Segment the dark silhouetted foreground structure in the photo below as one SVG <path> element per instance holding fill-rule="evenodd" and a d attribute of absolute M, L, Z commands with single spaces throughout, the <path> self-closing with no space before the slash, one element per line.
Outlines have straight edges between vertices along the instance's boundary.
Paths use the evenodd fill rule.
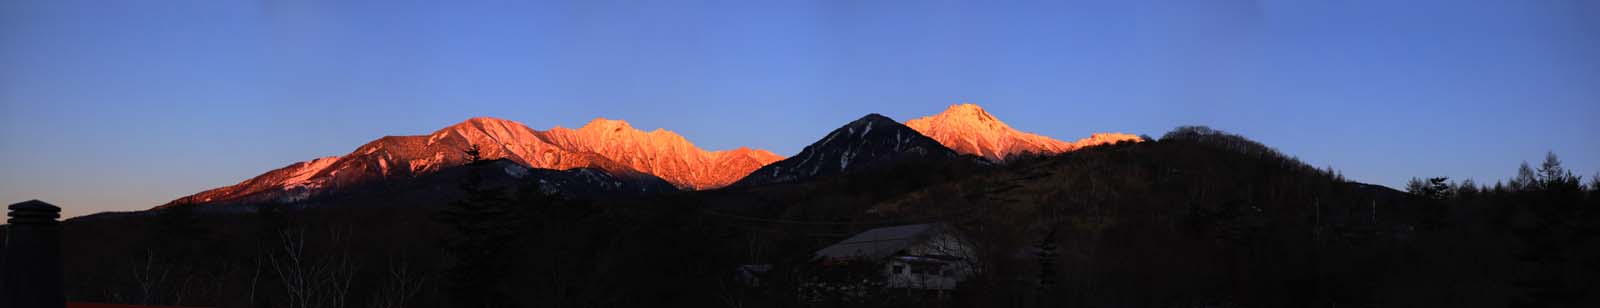
<path fill-rule="evenodd" d="M 872 229 L 858 234 L 816 252 L 814 257 L 829 262 L 869 261 L 882 264 L 880 272 L 888 288 L 938 290 L 954 290 L 958 282 L 973 276 L 974 251 L 967 242 L 942 224 L 916 224 Z"/>
<path fill-rule="evenodd" d="M 62 287 L 63 279 L 60 250 L 60 229 L 58 220 L 60 208 L 37 200 L 9 205 L 9 228 L 6 233 L 3 267 L 3 278 L 0 282 L 0 294 L 5 307 L 65 307 L 65 299 Z"/>

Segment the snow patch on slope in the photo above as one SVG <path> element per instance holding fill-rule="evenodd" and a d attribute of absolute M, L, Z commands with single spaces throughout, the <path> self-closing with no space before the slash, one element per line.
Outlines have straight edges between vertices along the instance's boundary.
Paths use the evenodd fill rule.
<path fill-rule="evenodd" d="M 432 157 L 420 159 L 414 159 L 407 162 L 408 167 L 414 176 L 428 171 L 434 171 L 438 170 L 437 166 L 446 159 L 444 152 L 437 152 Z"/>
<path fill-rule="evenodd" d="M 380 174 L 384 175 L 388 175 L 389 173 L 389 166 L 388 168 L 387 158 L 378 158 L 378 162 L 380 169 Z"/>
<path fill-rule="evenodd" d="M 304 165 L 295 171 L 292 175 L 281 182 L 284 189 L 288 189 L 291 187 L 307 183 L 317 174 L 326 169 L 338 161 L 338 157 L 324 157 L 303 163 Z"/>
<path fill-rule="evenodd" d="M 511 164 L 504 167 L 504 172 L 508 175 L 518 179 L 524 178 L 529 174 L 530 170 L 526 168 L 519 165 Z"/>
<path fill-rule="evenodd" d="M 851 157 L 857 153 L 851 149 L 847 148 L 847 150 L 843 153 L 841 153 L 840 164 L 840 169 L 841 171 L 845 170 L 848 166 L 850 162 Z"/>

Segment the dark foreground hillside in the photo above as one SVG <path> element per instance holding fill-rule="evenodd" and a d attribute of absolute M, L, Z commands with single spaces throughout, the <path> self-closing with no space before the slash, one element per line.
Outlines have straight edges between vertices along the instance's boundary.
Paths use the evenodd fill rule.
<path fill-rule="evenodd" d="M 786 184 L 602 199 L 545 195 L 535 183 L 472 182 L 474 164 L 464 167 L 462 201 L 419 204 L 375 197 L 307 206 L 262 205 L 239 211 L 199 211 L 186 206 L 143 214 L 72 220 L 64 225 L 64 250 L 68 298 L 82 301 L 234 307 L 616 307 L 664 306 L 795 307 L 803 306 L 1140 307 L 1365 307 L 1468 306 L 1591 307 L 1600 300 L 1599 195 L 1570 174 L 1533 172 L 1508 184 L 1485 187 L 1441 181 L 1420 183 L 1410 193 L 1343 180 L 1333 171 L 1313 168 L 1246 139 L 1202 128 L 1181 128 L 1155 142 L 1110 145 L 994 166 L 971 160 L 907 161 L 849 175 Z M 881 288 L 869 282 L 847 292 L 809 292 L 810 283 L 827 277 L 872 280 L 811 261 L 814 251 L 865 229 L 919 223 L 943 223 L 962 233 L 976 250 L 976 275 L 951 292 L 935 294 Z M 756 284 L 733 274 L 744 264 L 771 264 Z"/>

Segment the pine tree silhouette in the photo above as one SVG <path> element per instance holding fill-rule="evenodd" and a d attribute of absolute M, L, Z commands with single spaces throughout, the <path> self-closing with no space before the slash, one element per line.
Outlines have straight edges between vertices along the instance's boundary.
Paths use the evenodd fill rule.
<path fill-rule="evenodd" d="M 458 307 L 509 307 L 509 292 L 505 287 L 501 272 L 507 265 L 505 254 L 509 243 L 515 235 L 516 220 L 509 212 L 509 200 L 501 190 L 485 187 L 483 170 L 494 161 L 483 159 L 478 146 L 474 145 L 463 151 L 467 156 L 467 172 L 460 186 L 465 193 L 464 198 L 453 203 L 441 213 L 441 220 L 458 231 L 457 237 L 446 244 L 452 258 L 448 276 L 451 282 L 448 289 Z"/>

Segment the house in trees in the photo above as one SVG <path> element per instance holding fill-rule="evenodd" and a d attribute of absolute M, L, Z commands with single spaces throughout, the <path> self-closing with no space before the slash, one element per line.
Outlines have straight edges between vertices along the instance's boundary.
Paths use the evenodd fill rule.
<path fill-rule="evenodd" d="M 974 250 L 966 240 L 951 228 L 942 224 L 917 224 L 871 229 L 817 251 L 813 257 L 825 264 L 835 264 L 861 262 L 872 264 L 883 278 L 884 287 L 899 289 L 945 290 L 955 289 L 957 283 L 972 276 L 974 271 Z"/>

